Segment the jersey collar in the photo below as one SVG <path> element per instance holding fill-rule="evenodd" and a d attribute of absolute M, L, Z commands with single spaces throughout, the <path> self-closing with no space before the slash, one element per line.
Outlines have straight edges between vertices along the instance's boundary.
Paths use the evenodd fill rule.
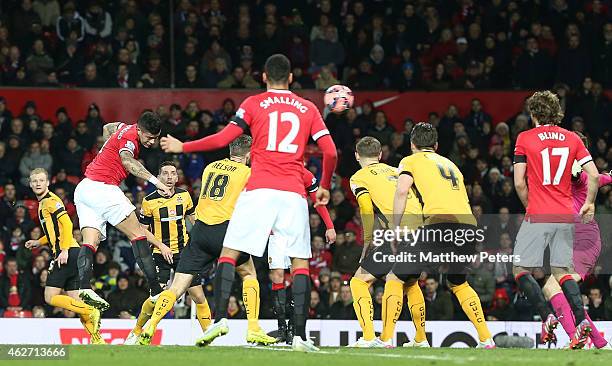
<path fill-rule="evenodd" d="M 291 94 L 292 92 L 290 90 L 282 89 L 267 89 L 267 92 L 283 94 Z"/>

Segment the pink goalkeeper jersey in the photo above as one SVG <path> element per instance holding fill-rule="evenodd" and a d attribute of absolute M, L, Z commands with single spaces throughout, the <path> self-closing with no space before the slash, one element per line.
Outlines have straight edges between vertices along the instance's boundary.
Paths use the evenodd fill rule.
<path fill-rule="evenodd" d="M 574 209 L 577 214 L 583 205 L 586 199 L 588 191 L 588 175 L 583 170 L 577 179 L 572 179 L 572 192 Z M 599 187 L 610 184 L 612 183 L 612 177 L 608 174 L 599 174 Z"/>

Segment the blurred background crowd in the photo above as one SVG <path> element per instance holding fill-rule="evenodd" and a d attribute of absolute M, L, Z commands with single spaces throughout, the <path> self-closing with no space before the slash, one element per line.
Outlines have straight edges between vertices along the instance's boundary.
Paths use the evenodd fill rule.
<path fill-rule="evenodd" d="M 357 90 L 535 89 L 548 87 L 559 95 L 565 114 L 563 127 L 588 134 L 595 163 L 602 173 L 611 169 L 612 152 L 609 122 L 612 108 L 604 90 L 612 85 L 612 26 L 609 1 L 521 1 L 493 0 L 423 1 L 350 0 L 260 1 L 196 1 L 128 0 L 103 1 L 3 0 L 0 4 L 0 85 L 17 86 L 109 87 L 261 88 L 261 63 L 271 54 L 282 51 L 292 59 L 294 76 L 293 88 L 323 88 L 341 82 Z M 37 222 L 37 202 L 26 181 L 32 168 L 42 167 L 51 171 L 51 190 L 61 197 L 72 220 L 79 227 L 72 195 L 86 167 L 103 145 L 104 111 L 92 103 L 86 115 L 77 115 L 58 104 L 54 119 L 42 119 L 37 112 L 37 99 L 18 106 L 3 98 L 0 88 L 0 313 L 40 317 L 75 317 L 44 305 L 43 294 L 51 255 L 44 247 L 31 253 L 23 243 L 42 234 Z M 347 180 L 359 167 L 353 155 L 355 141 L 363 136 L 374 136 L 383 143 L 383 161 L 395 167 L 409 152 L 409 134 L 414 124 L 408 107 L 402 121 L 389 121 L 385 112 L 367 101 L 341 115 L 327 114 L 326 119 L 340 156 L 329 209 L 339 237 L 335 244 L 324 243 L 325 226 L 313 209 L 310 216 L 313 257 L 310 265 L 313 288 L 310 314 L 312 318 L 355 319 L 348 281 L 357 267 L 363 245 L 359 212 Z M 451 105 L 429 114 L 429 122 L 438 128 L 440 140 L 439 152 L 454 161 L 463 172 L 475 216 L 488 227 L 485 251 L 511 254 L 523 207 L 515 194 L 512 178 L 512 156 L 515 137 L 532 125 L 525 108 L 505 121 L 493 121 L 486 105 L 476 98 L 468 105 Z M 129 241 L 112 228 L 96 256 L 92 286 L 112 303 L 104 317 L 129 318 L 136 316 L 147 293 L 142 273 L 136 268 Z M 509 266 L 482 262 L 467 278 L 480 296 L 489 320 L 534 320 L 534 309 L 517 290 Z M 184 141 L 197 139 L 220 130 L 234 113 L 238 102 L 227 98 L 217 109 L 203 110 L 197 102 L 153 106 L 164 118 L 162 134 L 170 133 Z M 165 155 L 157 149 L 142 149 L 140 160 L 154 173 L 162 160 L 176 160 L 181 167 L 179 185 L 198 197 L 201 185 L 200 174 L 207 163 L 226 156 L 226 150 L 203 154 Z M 427 320 L 463 319 L 463 313 L 447 289 L 445 273 L 431 273 L 420 280 L 427 304 Z M 585 306 L 593 320 L 612 320 L 611 274 L 600 266 L 582 285 Z M 266 258 L 256 260 L 262 296 L 262 317 L 273 317 Z M 121 187 L 139 210 L 142 198 L 155 187 L 130 176 Z M 245 318 L 239 286 L 237 282 L 227 313 L 230 318 Z M 597 213 L 612 214 L 612 189 L 603 186 L 598 197 Z M 318 177 L 322 165 L 315 146 L 308 149 L 307 167 Z M 383 284 L 372 286 L 376 319 L 380 318 Z M 611 258 L 612 235 L 604 226 L 602 258 Z M 189 317 L 189 301 L 176 308 L 172 316 Z M 213 290 L 209 276 L 204 284 L 208 296 Z"/>
<path fill-rule="evenodd" d="M 72 1 L 44 0 L 3 0 L 0 4 L 0 82 L 5 85 L 140 88 L 178 87 L 185 88 L 258 88 L 261 84 L 260 72 L 264 60 L 273 53 L 286 53 L 293 62 L 295 78 L 292 88 L 325 88 L 339 81 L 355 89 L 436 90 L 506 88 L 544 88 L 557 81 L 577 89 L 587 75 L 608 89 L 612 84 L 612 24 L 610 20 L 610 2 L 605 0 L 450 0 L 305 0 L 301 1 L 177 0 L 94 0 Z"/>

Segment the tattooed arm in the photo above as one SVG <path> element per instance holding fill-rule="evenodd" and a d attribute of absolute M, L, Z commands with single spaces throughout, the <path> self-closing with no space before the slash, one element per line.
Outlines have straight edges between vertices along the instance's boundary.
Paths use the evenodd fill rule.
<path fill-rule="evenodd" d="M 122 124 L 122 122 L 115 122 L 111 123 L 107 123 L 107 124 L 103 126 L 103 137 L 104 141 L 107 141 L 114 132 L 118 129 L 120 124 Z"/>
<path fill-rule="evenodd" d="M 127 171 L 133 175 L 137 177 L 148 181 L 155 185 L 162 195 L 171 196 L 172 194 L 171 188 L 162 183 L 155 177 L 128 151 L 121 151 L 120 154 L 122 164 Z"/>

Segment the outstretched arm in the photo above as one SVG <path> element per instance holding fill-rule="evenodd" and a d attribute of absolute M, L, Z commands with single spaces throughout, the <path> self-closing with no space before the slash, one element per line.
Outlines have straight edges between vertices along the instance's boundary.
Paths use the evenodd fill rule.
<path fill-rule="evenodd" d="M 169 135 L 161 138 L 160 143 L 161 148 L 167 153 L 179 153 L 183 152 L 188 153 L 215 150 L 225 147 L 231 142 L 243 133 L 243 129 L 234 123 L 230 123 L 222 130 L 214 134 L 195 141 L 187 142 L 184 143 Z"/>

